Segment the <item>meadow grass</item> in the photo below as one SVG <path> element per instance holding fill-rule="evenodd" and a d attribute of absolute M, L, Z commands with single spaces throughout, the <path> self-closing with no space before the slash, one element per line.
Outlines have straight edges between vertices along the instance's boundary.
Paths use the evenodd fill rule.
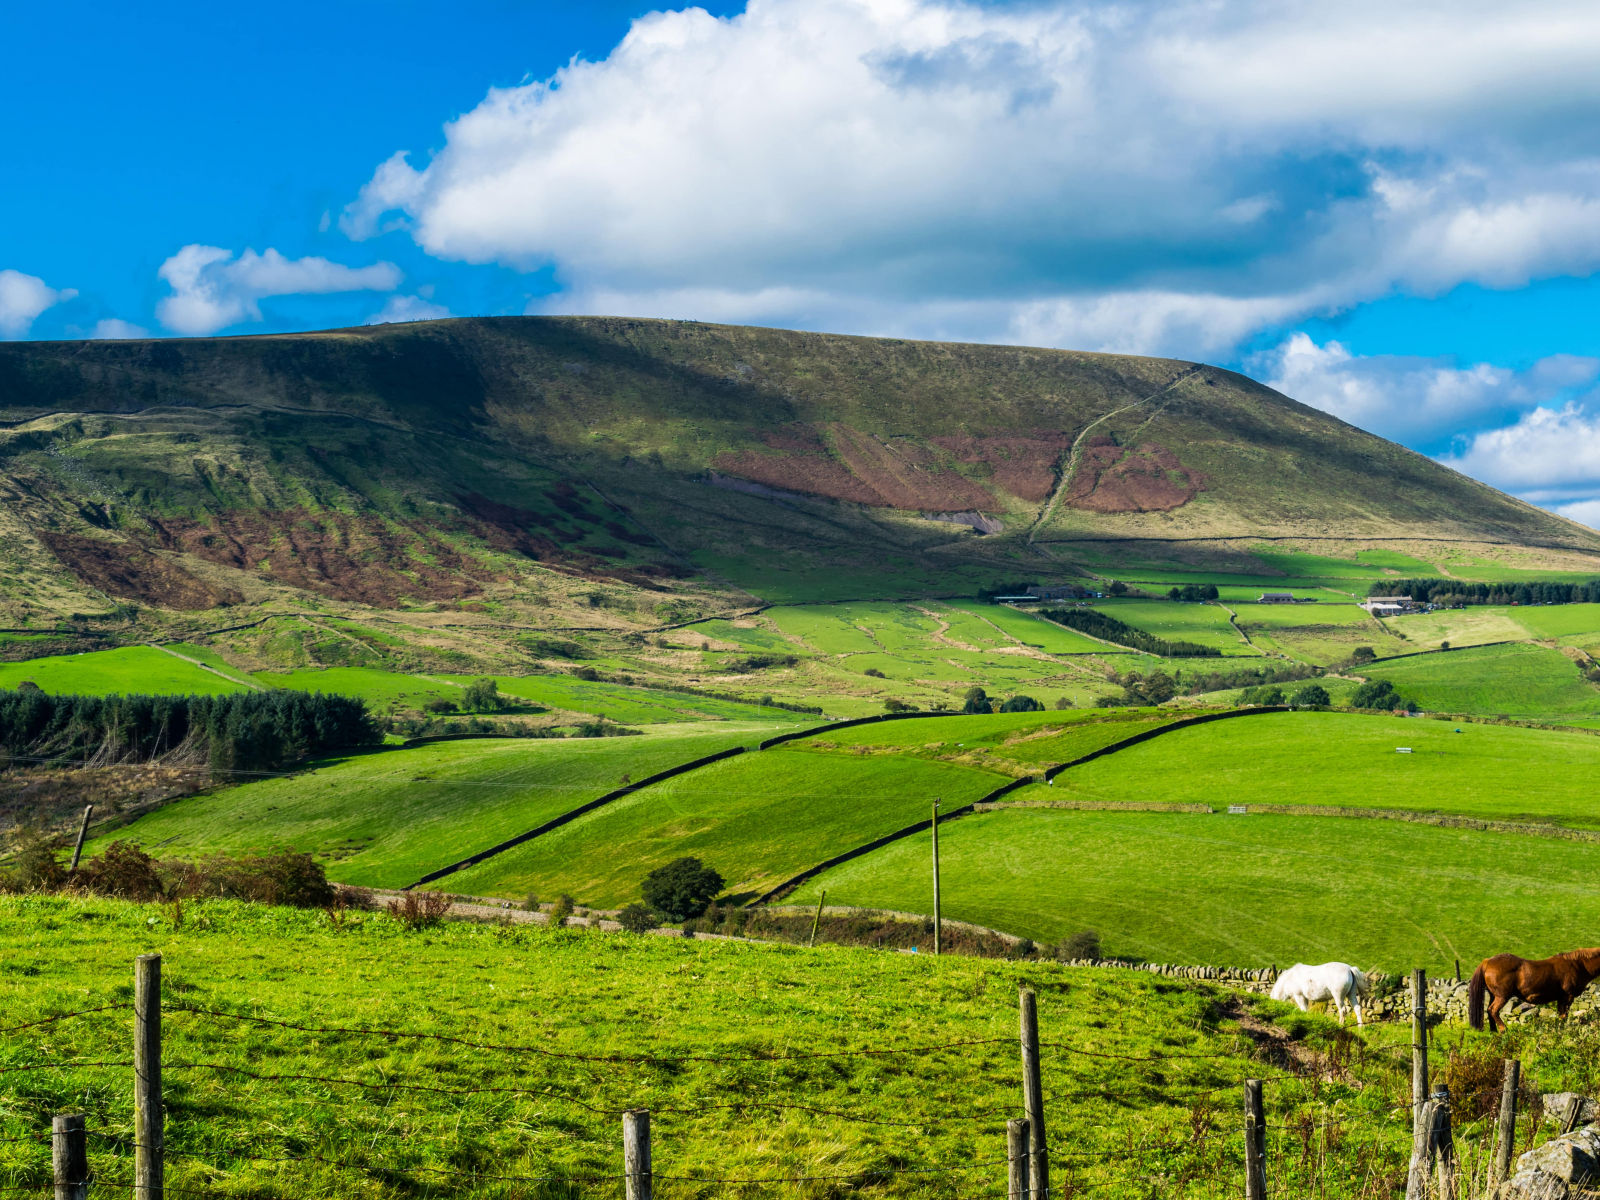
<path fill-rule="evenodd" d="M 1060 773 L 1051 788 L 1029 787 L 1011 798 L 1234 804 L 1329 805 L 1452 813 L 1489 819 L 1554 821 L 1577 825 L 1600 824 L 1593 800 L 1592 775 L 1600 766 L 1600 739 L 1584 733 L 1384 716 L 1302 711 L 1244 717 L 1179 730 Z M 1411 754 L 1396 753 L 1396 747 L 1411 747 Z"/>
<path fill-rule="evenodd" d="M 529 675 L 513 677 L 495 677 L 501 693 L 550 707 L 600 715 L 625 724 L 675 723 L 699 719 L 793 723 L 814 723 L 819 717 L 780 709 L 658 689 L 580 680 L 566 675 Z M 473 676 L 439 676 L 463 687 L 472 681 Z"/>
<path fill-rule="evenodd" d="M 1433 649 L 1446 640 L 1454 647 L 1527 640 L 1530 635 L 1527 628 L 1517 622 L 1510 614 L 1516 610 L 1502 607 L 1472 606 L 1461 609 L 1439 609 L 1429 613 L 1418 613 L 1399 618 L 1391 618 L 1389 625 L 1404 634 L 1414 650 Z"/>
<path fill-rule="evenodd" d="M 1118 710 L 1090 710 L 938 716 L 887 721 L 822 733 L 817 736 L 842 746 L 857 745 L 919 747 L 936 742 L 945 745 L 997 745 L 1019 734 L 1025 734 L 1052 727 L 1072 725 L 1103 718 Z"/>
<path fill-rule="evenodd" d="M 923 761 L 911 756 L 841 756 L 777 749 L 730 759 L 634 793 L 541 837 L 439 882 L 438 887 L 467 894 L 519 897 L 531 891 L 543 897 L 569 892 L 582 904 L 612 909 L 637 899 L 646 873 L 684 855 L 697 857 L 723 875 L 729 891 L 748 900 L 817 862 L 926 818 L 933 798 L 942 796 L 947 810 L 972 802 L 1007 781 L 1007 777 L 961 765 Z"/>
<path fill-rule="evenodd" d="M 1360 673 L 1375 679 L 1388 679 L 1404 697 L 1416 700 L 1424 709 L 1448 712 L 1467 712 L 1543 718 L 1600 716 L 1600 691 L 1580 677 L 1576 665 L 1556 650 L 1525 644 L 1511 644 L 1429 654 L 1360 668 Z"/>
<path fill-rule="evenodd" d="M 1216 604 L 1141 600 L 1108 600 L 1099 603 L 1096 608 L 1106 615 L 1158 637 L 1173 641 L 1186 641 L 1217 648 L 1229 655 L 1256 655 L 1260 653 L 1246 644 L 1230 623 L 1228 611 Z"/>
<path fill-rule="evenodd" d="M 651 1109 L 656 1192 L 664 1200 L 733 1195 L 835 1198 L 845 1193 L 947 1200 L 989 1193 L 1003 1180 L 1005 1120 L 1021 1113 L 1016 1038 L 1018 985 L 1036 989 L 1054 1177 L 1062 1191 L 1146 1200 L 1154 1177 L 1199 1198 L 1237 1195 L 1244 1154 L 1236 1114 L 1241 1080 L 1266 1075 L 1272 1194 L 1356 1196 L 1371 1177 L 1402 1173 L 1408 1146 L 1403 1024 L 1339 1033 L 1328 1018 L 1196 982 L 1023 962 L 453 923 L 413 934 L 382 913 L 344 917 L 215 901 L 157 908 L 110 900 L 0 896 L 0 1005 L 12 1025 L 130 1000 L 134 954 L 163 954 L 167 1187 L 240 1200 L 276 1196 L 409 1200 L 420 1195 L 525 1200 L 620 1199 L 620 1109 Z M 14 1071 L 0 1078 L 1 1187 L 49 1191 L 51 1114 L 85 1111 L 97 1194 L 131 1179 L 132 1083 L 130 1067 L 89 1065 Z M 123 1007 L 61 1021 L 0 1048 L 7 1069 L 47 1062 L 112 1063 L 129 1058 L 129 1012 Z M 1534 1036 L 1520 1029 L 1504 1039 L 1462 1034 L 1464 1049 L 1518 1054 L 1534 1087 L 1589 1089 L 1580 1030 Z M 1338 1052 L 1339 1071 L 1300 1080 L 1261 1062 L 1233 1018 L 1247 1009 L 1281 1023 L 1304 1050 Z M 1342 1139 L 1303 1144 L 1288 1127 L 1304 1121 L 1319 1129 L 1337 1115 Z M 363 1034 L 362 1029 L 426 1032 L 465 1039 L 475 1045 Z M 347 1032 L 311 1032 L 226 1018 L 250 1016 Z M 1466 1147 L 1481 1141 L 1481 1126 L 1457 1130 Z M 733 1186 L 719 1179 L 791 1180 L 818 1179 Z"/>
<path fill-rule="evenodd" d="M 1101 933 L 1107 953 L 1155 961 L 1260 966 L 1336 960 L 1399 973 L 1419 965 L 1435 972 L 1505 951 L 1536 958 L 1589 943 L 1600 908 L 1600 844 L 1351 818 L 1011 809 L 962 817 L 940 827 L 941 897 L 943 915 L 1044 941 L 1089 928 Z M 932 911 L 928 837 L 906 838 L 820 875 L 793 894 L 793 904 L 813 903 L 825 887 L 829 903 L 914 912 Z"/>
<path fill-rule="evenodd" d="M 1114 649 L 1024 610 L 1004 605 L 980 605 L 975 602 L 947 602 L 944 607 L 948 610 L 962 610 L 998 627 L 1005 633 L 1025 644 L 1050 654 L 1064 654 L 1068 655 L 1116 653 Z"/>
<path fill-rule="evenodd" d="M 786 634 L 797 637 L 814 650 L 829 655 L 878 652 L 882 648 L 867 634 L 862 632 L 857 625 L 868 607 L 863 604 L 842 604 L 816 607 L 780 607 L 768 610 L 766 614 Z"/>
<path fill-rule="evenodd" d="M 32 680 L 44 691 L 56 695 L 79 694 L 93 695 L 142 693 L 217 695 L 250 690 L 247 685 L 221 676 L 154 647 L 136 646 L 109 650 L 45 657 L 22 662 L 0 664 L 0 688 L 15 689 L 23 680 Z"/>
<path fill-rule="evenodd" d="M 1279 604 L 1245 603 L 1229 605 L 1234 609 L 1239 623 L 1245 626 L 1253 633 L 1258 628 L 1274 631 L 1323 626 L 1354 627 L 1365 626 L 1371 628 L 1371 619 L 1366 612 L 1354 603 L 1329 603 L 1325 598 L 1313 604 Z"/>
<path fill-rule="evenodd" d="M 772 726 L 715 724 L 677 728 L 655 737 L 479 740 L 435 743 L 408 750 L 360 752 L 321 760 L 300 773 L 222 788 L 176 801 L 100 838 L 88 848 L 96 853 L 112 840 L 134 840 L 159 857 L 188 859 L 212 853 L 286 845 L 318 855 L 332 879 L 365 886 L 402 887 L 427 873 L 532 828 L 619 786 L 626 775 L 634 779 L 736 745 L 750 744 L 778 730 Z"/>
<path fill-rule="evenodd" d="M 1585 634 L 1600 634 L 1600 604 L 1584 604 L 1517 606 L 1499 610 L 1534 637 L 1544 639 L 1559 638 Z"/>

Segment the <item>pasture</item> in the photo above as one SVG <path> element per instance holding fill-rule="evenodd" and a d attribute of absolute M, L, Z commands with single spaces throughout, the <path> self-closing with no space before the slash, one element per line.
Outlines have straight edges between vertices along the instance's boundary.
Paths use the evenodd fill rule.
<path fill-rule="evenodd" d="M 1259 655 L 1258 651 L 1249 646 L 1231 625 L 1228 611 L 1215 603 L 1182 603 L 1170 601 L 1124 600 L 1106 600 L 1096 604 L 1097 611 L 1168 641 L 1184 641 L 1217 648 L 1227 655 Z"/>
<path fill-rule="evenodd" d="M 1337 960 L 1398 973 L 1419 965 L 1437 973 L 1507 949 L 1535 958 L 1589 943 L 1600 908 L 1600 845 L 1515 834 L 1489 833 L 1356 818 L 1013 809 L 964 816 L 940 826 L 943 915 L 1044 940 L 1091 928 L 1101 933 L 1107 952 L 1155 961 L 1249 966 Z M 798 889 L 789 902 L 812 905 L 825 887 L 828 903 L 924 913 L 931 911 L 929 837 L 923 833 L 831 869 Z"/>
<path fill-rule="evenodd" d="M 974 602 L 953 601 L 944 603 L 947 610 L 965 610 L 996 626 L 1006 634 L 1024 644 L 1051 654 L 1066 655 L 1118 653 L 1117 649 L 1083 636 L 1074 631 L 1034 615 L 1029 610 L 1003 605 L 979 605 Z"/>
<path fill-rule="evenodd" d="M 532 892 L 546 899 L 564 891 L 588 906 L 615 908 L 637 899 L 643 878 L 651 870 L 684 855 L 696 856 L 723 875 L 730 892 L 748 900 L 817 862 L 926 818 L 933 798 L 942 796 L 947 810 L 973 802 L 1007 781 L 1008 777 L 972 767 L 899 756 L 824 755 L 780 748 L 719 762 L 631 794 L 532 841 L 431 885 L 451 892 L 517 898 Z"/>
<path fill-rule="evenodd" d="M 109 900 L 0 896 L 0 1005 L 14 1024 L 129 1001 L 134 954 L 160 951 L 169 1002 L 222 1015 L 172 1011 L 165 1020 L 167 1187 L 232 1200 L 271 1196 L 406 1200 L 420 1195 L 563 1200 L 609 1195 L 621 1162 L 618 1109 L 651 1108 L 655 1170 L 658 1196 L 729 1195 L 724 1179 L 776 1180 L 739 1193 L 834 1198 L 844 1179 L 867 1179 L 873 1196 L 941 1200 L 988 1193 L 1002 1180 L 1006 1118 L 1018 1115 L 1017 986 L 1036 989 L 1054 1178 L 1064 1190 L 1123 1198 L 1149 1196 L 1149 1176 L 1187 1179 L 1187 1195 L 1237 1195 L 1244 1153 L 1235 1118 L 1239 1081 L 1262 1070 L 1220 989 L 1121 971 L 838 949 L 453 923 L 413 933 L 383 914 L 358 914 L 334 925 L 325 914 L 211 901 L 156 907 Z M 1363 1029 L 1345 1079 L 1290 1079 L 1267 1088 L 1271 1194 L 1356 1197 L 1372 1172 L 1394 1176 L 1410 1146 L 1388 1109 L 1405 1098 L 1404 1026 Z M 8 1075 L 0 1085 L 0 1187 L 48 1193 L 50 1114 L 77 1109 L 89 1113 L 91 1168 L 105 1185 L 125 1185 L 132 1131 L 130 1068 L 111 1064 L 127 1057 L 129 1014 L 120 1008 L 55 1023 L 47 1044 L 13 1041 L 7 1066 L 77 1062 Z M 1512 1037 L 1535 1088 L 1586 1088 L 1589 1070 L 1570 1033 Z M 1313 1050 L 1336 1045 L 1329 1019 L 1253 998 L 1244 1004 Z M 469 1045 L 251 1024 L 242 1015 L 313 1027 L 429 1033 L 465 1039 Z M 1293 1126 L 1319 1127 L 1338 1115 L 1338 1148 L 1314 1141 L 1307 1156 Z M 1490 1039 L 1468 1033 L 1462 1045 L 1477 1052 Z M 1195 1113 L 1214 1135 L 1194 1141 Z"/>
<path fill-rule="evenodd" d="M 1294 712 L 1243 717 L 1182 729 L 1061 773 L 1050 788 L 1036 786 L 1014 794 L 1011 799 L 1072 799 L 1171 803 L 1324 805 L 1450 813 L 1494 820 L 1554 821 L 1579 826 L 1600 826 L 1591 782 L 1600 765 L 1600 738 L 1586 733 L 1331 712 Z M 1396 753 L 1396 747 L 1411 747 L 1411 754 Z"/>
<path fill-rule="evenodd" d="M 22 681 L 31 680 L 46 692 L 57 695 L 130 693 L 215 695 L 249 690 L 248 685 L 151 646 L 132 646 L 109 650 L 45 657 L 22 662 L 0 664 L 0 688 L 15 689 Z M 191 658 L 201 658 L 194 647 L 173 647 Z"/>
<path fill-rule="evenodd" d="M 1360 668 L 1360 673 L 1373 679 L 1388 679 L 1403 696 L 1415 699 L 1425 710 L 1481 713 L 1543 719 L 1600 716 L 1600 690 L 1580 676 L 1577 666 L 1557 650 L 1521 643 L 1428 654 Z"/>
<path fill-rule="evenodd" d="M 621 785 L 625 776 L 635 779 L 735 745 L 751 744 L 780 730 L 772 725 L 707 724 L 675 727 L 649 736 L 619 738 L 478 740 L 432 743 L 414 749 L 358 752 L 317 762 L 307 771 L 224 788 L 173 802 L 99 838 L 89 849 L 98 850 L 115 838 L 136 841 L 159 857 L 192 859 L 209 853 L 286 846 L 317 854 L 333 879 L 364 886 L 401 887 L 438 868 L 532 828 Z"/>

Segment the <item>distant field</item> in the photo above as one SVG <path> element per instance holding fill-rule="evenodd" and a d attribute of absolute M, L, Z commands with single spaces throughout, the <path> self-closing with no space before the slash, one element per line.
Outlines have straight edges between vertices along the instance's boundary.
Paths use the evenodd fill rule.
<path fill-rule="evenodd" d="M 0 664 L 0 688 L 13 689 L 24 680 L 33 680 L 43 691 L 54 694 L 223 694 L 249 690 L 247 685 L 231 680 L 153 647 L 141 646 L 34 659 L 25 662 Z"/>
<path fill-rule="evenodd" d="M 775 731 L 773 726 L 711 724 L 659 736 L 593 739 L 462 741 L 331 758 L 300 774 L 231 787 L 172 803 L 98 840 L 92 851 L 115 839 L 135 840 L 161 857 L 189 858 L 216 851 L 289 846 L 324 857 L 330 878 L 364 886 L 400 887 L 424 874 L 520 833 L 620 785 L 625 774 L 637 778 L 734 745 L 751 744 Z"/>
<path fill-rule="evenodd" d="M 753 896 L 817 862 L 927 817 L 933 798 L 942 797 L 948 810 L 969 803 L 1007 781 L 1005 777 L 972 768 L 902 757 L 834 756 L 777 749 L 728 760 L 641 791 L 437 884 L 440 888 L 469 894 L 520 897 L 531 891 L 547 898 L 566 891 L 588 906 L 618 907 L 637 898 L 647 872 L 685 854 L 698 857 L 723 874 L 731 892 Z"/>
<path fill-rule="evenodd" d="M 1272 630 L 1311 626 L 1372 627 L 1370 616 L 1354 602 L 1338 603 L 1330 602 L 1325 598 L 1315 603 L 1286 604 L 1241 603 L 1230 605 L 1235 610 L 1239 622 L 1253 630 L 1257 627 Z"/>
<path fill-rule="evenodd" d="M 1499 610 L 1536 638 L 1558 638 L 1581 634 L 1594 634 L 1600 637 L 1600 604 L 1569 604 L 1563 605 L 1519 606 Z"/>
<path fill-rule="evenodd" d="M 1529 630 L 1510 615 L 1517 610 L 1502 607 L 1472 606 L 1461 609 L 1440 609 L 1430 613 L 1419 613 L 1389 620 L 1391 627 L 1404 634 L 1415 650 L 1435 649 L 1445 640 L 1458 647 L 1529 639 Z"/>
<path fill-rule="evenodd" d="M 1558 651 L 1527 644 L 1513 644 L 1422 655 L 1361 669 L 1360 673 L 1375 679 L 1389 679 L 1405 697 L 1416 699 L 1424 709 L 1546 718 L 1600 716 L 1600 691 L 1581 678 L 1575 665 Z"/>
<path fill-rule="evenodd" d="M 1097 654 L 1118 653 L 1115 648 L 1082 636 L 1071 630 L 1040 617 L 1003 605 L 981 605 L 975 602 L 947 602 L 946 608 L 963 610 L 998 626 L 1001 630 L 1024 643 L 1051 654 Z"/>
<path fill-rule="evenodd" d="M 1097 603 L 1096 608 L 1106 615 L 1154 635 L 1172 641 L 1187 641 L 1218 648 L 1228 655 L 1254 655 L 1259 654 L 1244 642 L 1230 624 L 1228 612 L 1217 604 L 1135 600 L 1108 600 Z"/>
<path fill-rule="evenodd" d="M 1107 952 L 1159 961 L 1263 966 L 1336 960 L 1398 973 L 1419 965 L 1436 972 L 1507 950 L 1537 958 L 1592 941 L 1593 917 L 1600 908 L 1600 845 L 1346 818 L 1010 810 L 964 817 L 943 825 L 940 835 L 943 915 L 1045 940 L 1091 927 L 1101 933 Z M 925 913 L 931 911 L 928 837 L 920 834 L 825 872 L 791 896 L 793 904 L 813 903 L 825 887 L 829 903 Z"/>
<path fill-rule="evenodd" d="M 1600 737 L 1549 730 L 1337 713 L 1295 712 L 1219 721 L 1171 733 L 1061 773 L 1051 789 L 1036 785 L 1013 794 L 1012 799 L 1087 799 L 1101 801 L 1201 802 L 1217 805 L 1258 803 L 1328 805 L 1447 812 L 1487 818 L 1549 820 L 1581 825 L 1600 825 L 1591 782 L 1600 767 Z M 1395 753 L 1401 745 L 1413 748 L 1412 754 Z"/>

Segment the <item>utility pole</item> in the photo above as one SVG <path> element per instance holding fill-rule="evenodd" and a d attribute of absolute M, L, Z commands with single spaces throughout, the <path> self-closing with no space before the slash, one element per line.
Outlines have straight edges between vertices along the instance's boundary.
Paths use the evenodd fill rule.
<path fill-rule="evenodd" d="M 940 869 L 939 862 L 938 829 L 940 799 L 936 798 L 932 804 L 932 859 L 933 881 L 934 952 L 936 956 L 942 955 L 942 925 L 940 899 Z"/>

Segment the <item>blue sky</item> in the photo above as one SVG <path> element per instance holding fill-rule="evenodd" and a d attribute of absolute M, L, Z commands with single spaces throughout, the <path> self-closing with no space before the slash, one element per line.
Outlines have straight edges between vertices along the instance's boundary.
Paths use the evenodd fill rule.
<path fill-rule="evenodd" d="M 444 315 L 609 312 L 1166 355 L 1221 363 L 1575 519 L 1600 524 L 1600 10 L 1564 0 L 1504 4 L 1204 0 L 1098 5 L 1046 0 L 766 0 L 663 12 L 613 0 L 420 4 L 404 0 L 343 0 L 329 4 L 32 7 L 8 14 L 9 60 L 0 80 L 8 137 L 0 207 L 0 336 L 42 338 L 268 332 Z"/>

